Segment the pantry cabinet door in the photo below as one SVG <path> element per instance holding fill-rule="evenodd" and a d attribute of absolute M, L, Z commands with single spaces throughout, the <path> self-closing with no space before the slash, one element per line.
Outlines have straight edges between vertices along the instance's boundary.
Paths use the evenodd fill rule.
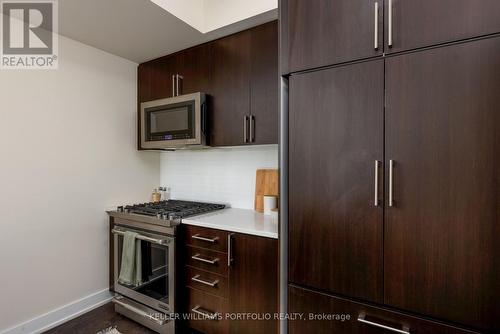
<path fill-rule="evenodd" d="M 377 176 L 379 185 L 383 184 L 382 162 L 383 152 L 384 64 L 381 59 L 337 68 L 291 76 L 289 83 L 290 91 L 289 118 L 289 279 L 293 283 L 376 302 L 382 301 L 382 233 L 383 227 L 382 188 L 377 189 L 380 200 L 375 206 L 375 180 Z M 380 162 L 380 172 L 375 176 L 375 160 Z"/>
<path fill-rule="evenodd" d="M 390 305 L 422 314 L 495 332 L 500 330 L 500 309 L 497 304 L 500 299 L 500 184 L 500 57 L 500 37 L 392 57 L 386 60 L 386 159 L 394 159 L 393 180 L 393 206 L 387 206 L 385 212 L 384 262 L 385 302 Z"/>

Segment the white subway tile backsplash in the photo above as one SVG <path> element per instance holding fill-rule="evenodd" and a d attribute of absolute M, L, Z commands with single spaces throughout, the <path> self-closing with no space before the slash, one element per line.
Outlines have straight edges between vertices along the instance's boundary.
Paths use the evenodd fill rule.
<path fill-rule="evenodd" d="M 171 198 L 180 199 L 225 203 L 235 208 L 253 209 L 254 205 L 255 181 L 256 170 L 262 168 L 278 168 L 278 146 L 274 145 L 262 146 L 223 148 L 214 148 L 202 150 L 178 151 L 161 153 L 161 185 L 170 187 Z"/>

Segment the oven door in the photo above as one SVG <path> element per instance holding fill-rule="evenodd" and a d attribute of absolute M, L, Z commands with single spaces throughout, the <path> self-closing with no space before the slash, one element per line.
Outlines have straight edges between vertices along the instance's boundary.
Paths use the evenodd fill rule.
<path fill-rule="evenodd" d="M 200 93 L 195 93 L 169 98 L 141 103 L 141 145 L 143 149 L 170 149 L 181 148 L 192 145 L 205 145 L 205 102 L 204 94 Z"/>
<path fill-rule="evenodd" d="M 152 233 L 117 225 L 112 231 L 114 235 L 114 268 L 115 292 L 155 309 L 164 313 L 170 313 L 174 312 L 175 254 L 175 238 L 169 236 Z M 141 268 L 135 268 L 142 271 L 142 282 L 136 286 L 123 283 L 119 278 L 121 269 L 124 239 L 124 235 L 126 231 L 138 233 L 136 241 L 136 247 L 141 247 Z"/>

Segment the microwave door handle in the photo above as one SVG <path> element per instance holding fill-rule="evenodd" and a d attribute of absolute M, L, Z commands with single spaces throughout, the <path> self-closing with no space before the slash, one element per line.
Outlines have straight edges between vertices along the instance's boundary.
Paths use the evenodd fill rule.
<path fill-rule="evenodd" d="M 206 122 L 207 124 L 206 106 L 206 102 L 201 105 L 201 124 L 202 128 L 201 130 L 203 134 L 206 134 L 207 132 L 206 130 L 207 126 Z"/>

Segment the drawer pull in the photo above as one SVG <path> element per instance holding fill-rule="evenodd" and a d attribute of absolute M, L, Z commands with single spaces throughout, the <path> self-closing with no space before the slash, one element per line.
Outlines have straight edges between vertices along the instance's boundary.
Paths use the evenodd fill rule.
<path fill-rule="evenodd" d="M 198 234 L 192 236 L 192 239 L 194 239 L 207 242 L 213 243 L 217 242 L 218 238 L 219 237 L 209 238 L 203 237 Z"/>
<path fill-rule="evenodd" d="M 357 321 L 365 324 L 383 329 L 397 333 L 404 334 L 410 334 L 410 329 L 404 326 L 402 330 L 384 325 L 374 322 L 365 319 L 366 315 L 362 313 L 358 316 Z"/>
<path fill-rule="evenodd" d="M 191 309 L 191 311 L 194 312 L 194 313 L 209 319 L 213 320 L 217 320 L 218 314 L 219 313 L 211 313 L 200 308 L 202 307 L 198 305 Z"/>
<path fill-rule="evenodd" d="M 211 287 L 215 287 L 218 284 L 219 280 L 215 280 L 212 282 L 210 282 L 200 279 L 200 275 L 196 275 L 190 279 L 192 280 L 192 281 L 200 283 Z"/>
<path fill-rule="evenodd" d="M 210 264 L 215 264 L 220 260 L 217 258 L 213 259 L 213 260 L 201 258 L 200 255 L 201 254 L 196 254 L 192 256 L 191 255 L 191 259 L 202 262 Z"/>

